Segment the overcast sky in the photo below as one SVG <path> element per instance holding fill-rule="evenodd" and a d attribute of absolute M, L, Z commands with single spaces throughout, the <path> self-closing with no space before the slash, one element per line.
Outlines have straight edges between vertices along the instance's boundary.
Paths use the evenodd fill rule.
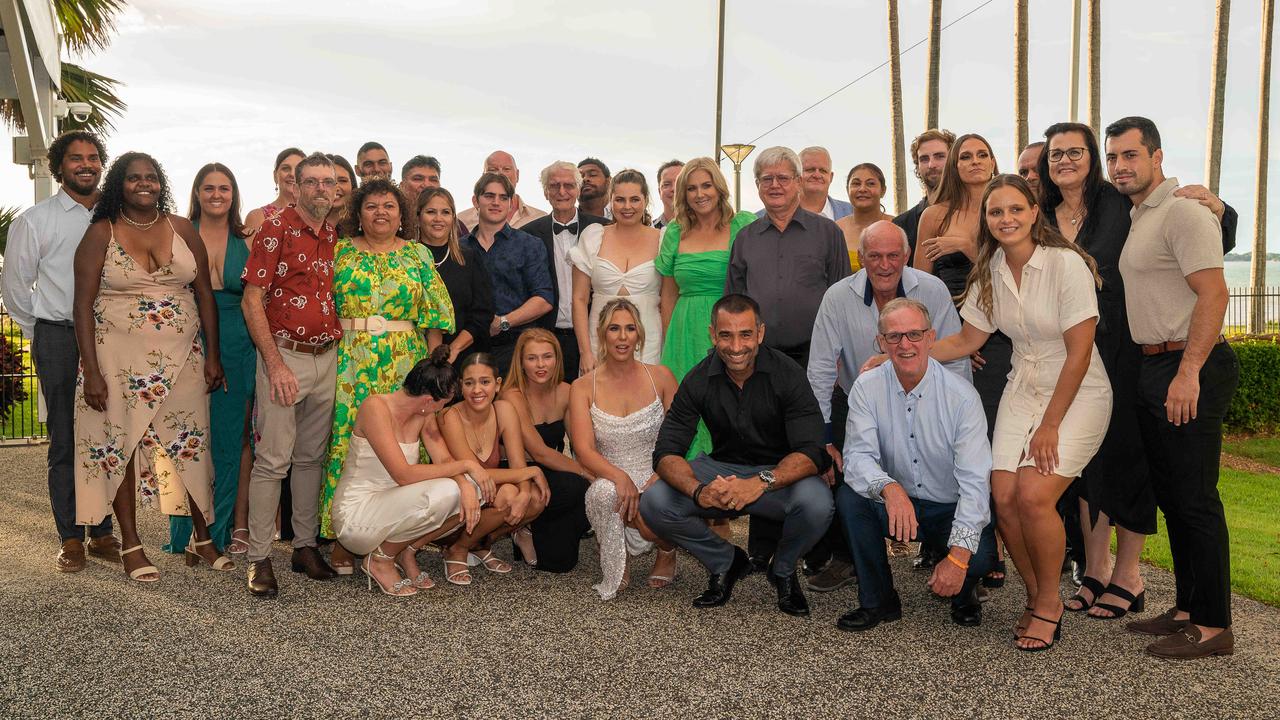
<path fill-rule="evenodd" d="M 487 153 L 500 147 L 513 153 L 524 173 L 518 190 L 531 204 L 545 208 L 537 172 L 552 160 L 600 156 L 614 171 L 633 166 L 650 175 L 666 159 L 711 154 L 714 139 L 716 16 L 715 0 L 655 0 L 628 3 L 570 0 L 288 1 L 232 0 L 198 4 L 136 0 L 126 10 L 110 49 L 82 60 L 89 68 L 120 80 L 129 110 L 107 142 L 112 157 L 130 149 L 151 152 L 165 165 L 183 213 L 197 167 L 216 159 L 236 171 L 248 210 L 274 198 L 271 167 L 275 152 L 289 145 L 344 154 L 351 162 L 360 143 L 373 138 L 386 145 L 397 168 L 411 154 L 432 154 L 442 161 L 444 183 L 465 203 Z M 723 141 L 799 147 L 821 143 L 831 149 L 838 179 L 855 163 L 871 161 L 892 172 L 887 68 L 878 70 L 803 116 L 762 137 L 770 128 L 886 60 L 885 0 L 730 0 L 727 17 Z M 1185 183 L 1203 181 L 1214 3 L 1203 0 L 1166 0 L 1155 13 L 1148 2 L 1106 2 L 1103 20 L 1103 123 L 1128 114 L 1148 115 L 1160 126 L 1166 147 L 1165 170 Z M 957 133 L 980 132 L 992 143 L 1002 170 L 1014 170 L 1013 2 L 994 0 L 943 32 L 941 124 Z M 1221 195 L 1241 212 L 1240 252 L 1249 249 L 1254 213 L 1260 15 L 1259 2 L 1233 3 Z M 1030 126 L 1033 139 L 1051 122 L 1067 119 L 1070 1 L 1033 0 L 1030 27 Z M 923 130 L 926 47 L 922 45 L 902 57 L 906 139 Z M 927 0 L 901 0 L 901 44 L 904 49 L 927 36 Z M 24 167 L 0 165 L 0 204 L 27 206 L 32 198 Z M 944 24 L 983 4 L 984 0 L 946 0 Z M 1270 206 L 1280 213 L 1279 178 L 1271 183 Z M 761 207 L 748 179 L 742 205 Z M 1272 229 L 1268 248 L 1280 251 L 1280 230 Z M 920 196 L 912 177 L 909 202 Z"/>

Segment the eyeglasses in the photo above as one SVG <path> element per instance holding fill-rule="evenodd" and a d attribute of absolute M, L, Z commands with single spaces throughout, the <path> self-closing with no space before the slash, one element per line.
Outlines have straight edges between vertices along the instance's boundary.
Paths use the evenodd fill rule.
<path fill-rule="evenodd" d="M 793 175 L 765 175 L 757 178 L 757 184 L 765 187 L 777 184 L 784 187 L 789 185 L 797 178 Z"/>
<path fill-rule="evenodd" d="M 546 188 L 552 192 L 569 191 L 573 190 L 578 188 L 576 183 L 549 183 Z"/>
<path fill-rule="evenodd" d="M 882 333 L 881 336 L 889 345 L 899 345 L 904 338 L 912 342 L 920 342 L 928 331 L 926 330 L 912 330 L 904 332 L 890 332 Z"/>
<path fill-rule="evenodd" d="M 321 180 L 314 178 L 308 178 L 301 181 L 300 185 L 308 189 L 313 189 L 319 186 L 323 186 L 324 188 L 331 189 L 335 187 L 337 183 L 336 179 L 327 179 Z"/>
<path fill-rule="evenodd" d="M 1084 155 L 1087 148 L 1079 147 L 1064 149 L 1056 149 L 1049 151 L 1048 156 L 1049 161 L 1055 163 L 1060 162 L 1064 156 L 1073 161 L 1079 161 Z"/>

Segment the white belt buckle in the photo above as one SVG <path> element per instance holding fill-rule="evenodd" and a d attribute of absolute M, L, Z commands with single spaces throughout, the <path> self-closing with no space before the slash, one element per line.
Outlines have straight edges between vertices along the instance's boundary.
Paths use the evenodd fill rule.
<path fill-rule="evenodd" d="M 387 320 L 384 316 L 378 315 L 374 315 L 366 318 L 366 332 L 375 337 L 383 335 L 387 332 Z"/>

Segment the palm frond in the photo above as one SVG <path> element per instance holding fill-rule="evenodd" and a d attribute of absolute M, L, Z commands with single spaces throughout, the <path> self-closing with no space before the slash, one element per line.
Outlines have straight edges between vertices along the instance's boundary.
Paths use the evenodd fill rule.
<path fill-rule="evenodd" d="M 92 105 L 93 111 L 87 121 L 81 123 L 70 117 L 64 120 L 63 129 L 83 129 L 102 134 L 115 128 L 110 119 L 122 117 L 127 105 L 117 92 L 121 85 L 119 81 L 94 72 L 74 63 L 63 62 L 62 67 L 62 95 L 69 102 L 84 102 Z"/>
<path fill-rule="evenodd" d="M 20 208 L 9 206 L 2 206 L 0 209 L 0 257 L 3 256 L 7 248 L 7 237 L 11 224 L 21 212 Z"/>
<path fill-rule="evenodd" d="M 68 48 L 78 54 L 105 49 L 109 44 L 115 29 L 115 21 L 125 4 L 124 0 L 54 0 L 55 8 Z"/>

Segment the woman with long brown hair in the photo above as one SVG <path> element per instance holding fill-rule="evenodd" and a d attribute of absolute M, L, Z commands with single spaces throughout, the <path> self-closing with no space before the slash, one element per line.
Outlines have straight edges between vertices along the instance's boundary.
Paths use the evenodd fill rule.
<path fill-rule="evenodd" d="M 468 353 L 487 350 L 489 338 L 489 326 L 494 314 L 493 288 L 491 279 L 483 264 L 473 251 L 461 247 L 457 227 L 455 200 L 448 190 L 437 187 L 427 187 L 419 194 L 414 211 L 418 233 L 416 239 L 430 251 L 436 271 L 443 280 L 453 305 L 457 330 L 445 334 L 442 341 L 450 347 L 450 360 L 455 363 Z"/>
<path fill-rule="evenodd" d="M 273 176 L 278 194 L 270 203 L 249 212 L 245 220 L 245 227 L 250 235 L 258 230 L 266 220 L 276 216 L 287 207 L 297 202 L 297 183 L 295 173 L 295 167 L 306 155 L 303 151 L 295 147 L 289 147 L 277 154 L 273 168 Z"/>
<path fill-rule="evenodd" d="M 856 165 L 849 172 L 846 179 L 846 190 L 853 209 L 851 214 L 836 221 L 844 235 L 852 271 L 857 272 L 861 267 L 859 252 L 861 234 L 867 227 L 881 220 L 892 221 L 894 217 L 886 213 L 882 201 L 887 191 L 887 187 L 884 173 L 876 164 L 867 162 Z"/>

